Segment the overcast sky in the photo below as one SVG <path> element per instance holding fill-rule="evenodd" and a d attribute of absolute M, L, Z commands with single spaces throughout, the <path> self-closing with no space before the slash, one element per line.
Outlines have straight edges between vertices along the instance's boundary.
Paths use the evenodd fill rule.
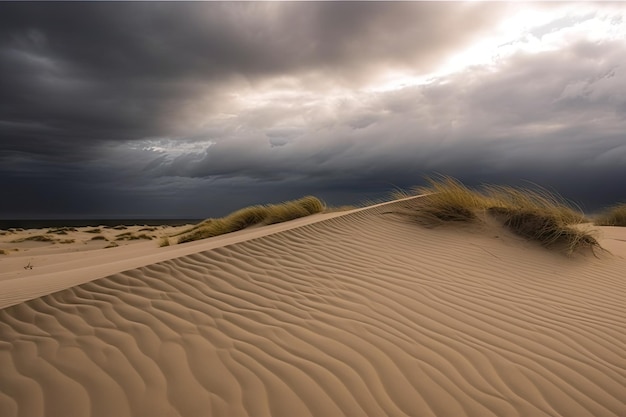
<path fill-rule="evenodd" d="M 314 193 L 334 205 L 379 197 L 393 188 L 421 184 L 423 175 L 438 173 L 453 175 L 470 185 L 485 183 L 524 185 L 532 182 L 557 191 L 589 210 L 626 199 L 626 3 L 570 3 L 454 2 L 184 3 L 141 2 L 125 3 L 0 3 L 0 8 L 0 218 L 205 217 L 218 216 L 245 205 L 276 202 Z"/>

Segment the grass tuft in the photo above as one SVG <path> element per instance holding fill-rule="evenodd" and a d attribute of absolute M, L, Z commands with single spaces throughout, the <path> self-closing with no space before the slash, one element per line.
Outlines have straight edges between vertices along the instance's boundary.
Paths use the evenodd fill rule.
<path fill-rule="evenodd" d="M 626 202 L 609 208 L 604 212 L 599 215 L 595 220 L 594 224 L 600 226 L 617 226 L 626 227 Z"/>
<path fill-rule="evenodd" d="M 225 217 L 217 219 L 209 219 L 181 233 L 182 236 L 178 238 L 178 243 L 183 243 L 221 235 L 244 229 L 251 226 L 259 224 L 271 224 L 278 223 L 302 217 L 321 212 L 325 209 L 324 203 L 315 197 L 311 196 L 307 196 L 300 199 L 279 204 L 262 206 L 260 205 L 247 207 L 234 212 Z"/>
<path fill-rule="evenodd" d="M 126 232 L 120 234 L 116 236 L 115 240 L 117 241 L 126 240 L 138 240 L 142 239 L 147 240 L 152 240 L 152 237 L 146 234 L 144 234 L 136 235 L 131 232 Z"/>
<path fill-rule="evenodd" d="M 473 222 L 478 220 L 481 214 L 488 214 L 500 221 L 503 225 L 522 237 L 535 241 L 546 247 L 561 247 L 569 254 L 582 247 L 599 247 L 598 243 L 589 232 L 572 226 L 584 222 L 585 218 L 582 213 L 569 205 L 565 199 L 544 189 L 534 190 L 492 185 L 482 187 L 482 192 L 470 189 L 454 178 L 444 176 L 437 179 L 427 179 L 430 186 L 415 188 L 415 193 L 428 195 L 420 199 L 416 209 L 411 216 L 424 225 L 433 226 L 451 222 Z"/>
<path fill-rule="evenodd" d="M 76 228 L 72 227 L 61 227 L 57 228 L 53 228 L 49 230 L 48 231 L 47 233 L 51 234 L 55 234 L 66 235 L 68 231 L 69 232 L 76 232 L 77 230 Z"/>
<path fill-rule="evenodd" d="M 165 236 L 161 238 L 159 242 L 159 247 L 163 247 L 170 246 L 170 241 L 168 237 Z"/>
<path fill-rule="evenodd" d="M 491 205 L 488 197 L 469 189 L 459 181 L 450 177 L 443 176 L 438 179 L 426 178 L 430 186 L 418 187 L 413 190 L 417 195 L 428 194 L 420 202 L 420 208 L 415 214 L 415 219 L 427 226 L 434 226 L 449 222 L 468 222 L 476 219 L 476 210 L 484 210 Z"/>
<path fill-rule="evenodd" d="M 31 236 L 19 239 L 12 241 L 12 243 L 19 243 L 27 241 L 46 242 L 55 242 L 55 238 L 51 236 L 45 235 L 33 235 L 35 236 Z"/>

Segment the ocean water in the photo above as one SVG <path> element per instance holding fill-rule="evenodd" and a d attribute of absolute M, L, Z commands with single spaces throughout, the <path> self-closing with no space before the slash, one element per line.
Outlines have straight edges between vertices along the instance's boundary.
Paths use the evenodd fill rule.
<path fill-rule="evenodd" d="M 188 224 L 195 224 L 205 219 L 14 219 L 12 220 L 0 220 L 0 230 L 6 230 L 12 228 L 33 229 L 37 229 L 61 227 L 86 227 L 107 226 L 111 227 L 121 225 L 129 226 L 136 225 L 156 226 L 163 225 L 176 226 Z"/>

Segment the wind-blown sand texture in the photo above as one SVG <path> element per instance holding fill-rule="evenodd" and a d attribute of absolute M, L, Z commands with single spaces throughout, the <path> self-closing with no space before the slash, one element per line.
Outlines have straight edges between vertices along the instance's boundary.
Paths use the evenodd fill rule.
<path fill-rule="evenodd" d="M 316 219 L 259 232 L 218 240 L 227 246 L 209 247 L 214 239 L 166 249 L 162 260 L 0 309 L 0 416 L 430 416 L 626 416 L 626 340 L 626 232 L 609 227 L 600 244 L 609 243 L 612 254 L 584 254 L 569 258 L 540 248 L 493 226 L 426 229 L 394 212 L 411 201 L 403 201 Z M 5 306 L 19 301 L 19 296 L 0 299 Z M 47 276 L 58 280 L 61 273 L 52 266 Z M 29 278 L 13 274 L 8 281 Z"/>

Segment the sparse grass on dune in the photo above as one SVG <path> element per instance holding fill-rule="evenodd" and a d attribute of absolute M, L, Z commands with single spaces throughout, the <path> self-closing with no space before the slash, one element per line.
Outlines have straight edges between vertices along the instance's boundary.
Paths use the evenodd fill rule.
<path fill-rule="evenodd" d="M 569 254 L 582 247 L 599 247 L 598 243 L 589 232 L 572 226 L 586 221 L 584 215 L 572 207 L 561 197 L 546 190 L 534 190 L 501 186 L 486 185 L 482 187 L 482 192 L 470 189 L 454 178 L 444 176 L 437 179 L 428 179 L 429 186 L 414 189 L 417 194 L 430 194 L 419 200 L 418 207 L 411 215 L 418 221 L 426 226 L 435 226 L 450 222 L 473 222 L 485 215 L 491 215 L 516 234 L 537 242 L 547 247 L 561 247 Z"/>
<path fill-rule="evenodd" d="M 599 226 L 617 226 L 626 227 L 626 203 L 623 203 L 609 208 L 604 212 L 602 213 L 596 218 L 594 223 Z"/>
<path fill-rule="evenodd" d="M 250 206 L 236 211 L 225 217 L 217 219 L 209 219 L 181 233 L 182 236 L 178 238 L 178 243 L 183 243 L 216 236 L 240 230 L 258 224 L 273 224 L 295 219 L 317 213 L 322 212 L 325 207 L 324 203 L 315 197 L 311 196 L 307 196 L 300 199 L 279 204 Z"/>
<path fill-rule="evenodd" d="M 21 243 L 26 241 L 45 242 L 55 242 L 56 240 L 54 237 L 46 235 L 33 235 L 35 236 L 31 236 L 14 240 L 13 239 L 12 243 Z"/>
<path fill-rule="evenodd" d="M 429 194 L 420 201 L 420 208 L 415 214 L 415 219 L 424 224 L 430 226 L 434 226 L 448 222 L 466 222 L 476 219 L 476 212 L 488 208 L 492 203 L 490 198 L 475 191 L 469 189 L 456 179 L 449 177 L 442 177 L 439 181 L 430 178 L 426 178 L 430 186 L 418 187 L 413 190 L 417 195 Z"/>
<path fill-rule="evenodd" d="M 136 235 L 130 232 L 126 232 L 116 236 L 115 240 L 117 241 L 121 241 L 123 240 L 127 241 L 132 240 L 138 240 L 142 239 L 147 240 L 152 240 L 152 237 L 146 234 L 142 234 Z"/>

